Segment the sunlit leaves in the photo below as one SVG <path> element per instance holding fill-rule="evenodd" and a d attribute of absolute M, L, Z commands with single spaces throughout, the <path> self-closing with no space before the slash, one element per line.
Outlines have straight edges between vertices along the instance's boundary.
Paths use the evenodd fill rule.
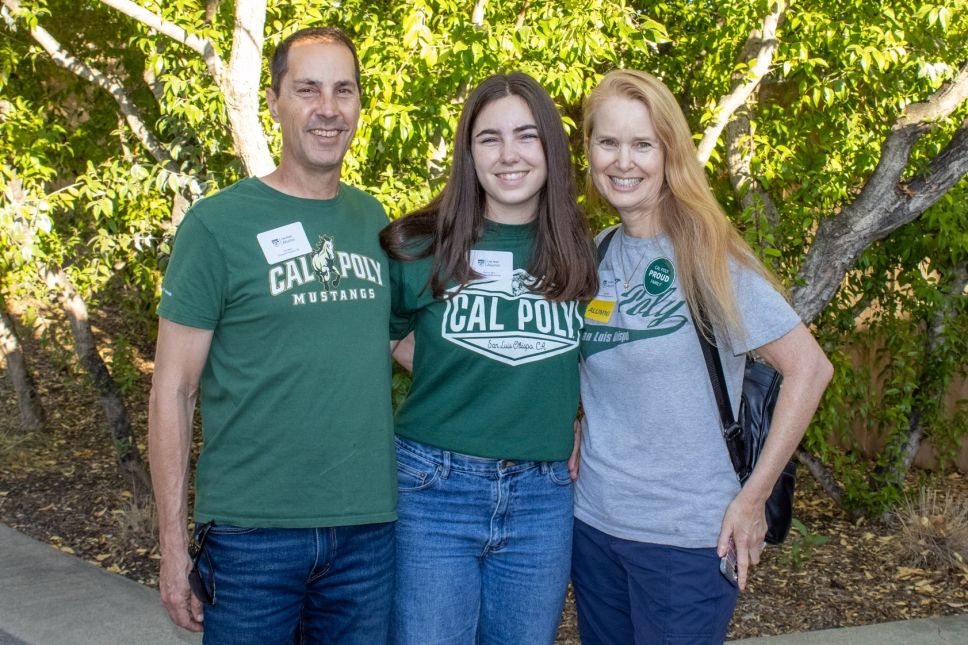
<path fill-rule="evenodd" d="M 130 280 L 151 298 L 170 235 L 171 197 L 180 186 L 202 196 L 242 176 L 226 114 L 225 99 L 198 53 L 93 0 L 20 0 L 26 12 L 0 39 L 0 189 L 12 191 L 0 201 L 3 274 L 30 271 L 25 256 L 69 263 L 73 279 L 89 293 L 107 293 Z M 353 36 L 362 64 L 362 120 L 344 166 L 344 179 L 375 194 L 395 217 L 424 203 L 437 192 L 447 173 L 455 125 L 465 97 L 480 80 L 493 73 L 520 69 L 538 78 L 555 99 L 577 152 L 582 100 L 604 72 L 621 67 L 644 69 L 665 80 L 676 96 L 697 136 L 711 119 L 717 102 L 749 68 L 740 53 L 768 10 L 767 1 L 488 0 L 477 15 L 474 0 L 411 0 L 407 2 L 268 0 L 265 29 L 265 58 L 284 37 L 305 26 L 337 25 Z M 863 0 L 792 1 L 778 30 L 778 48 L 750 110 L 750 173 L 776 205 L 781 219 L 774 227 L 760 210 L 744 212 L 726 174 L 721 140 L 708 175 L 728 213 L 788 284 L 792 283 L 820 225 L 854 202 L 878 165 L 884 139 L 907 106 L 923 100 L 956 74 L 968 49 L 968 1 L 874 2 Z M 925 322 L 944 300 L 943 285 L 952 268 L 968 256 L 968 187 L 964 180 L 918 221 L 875 243 L 859 257 L 834 300 L 816 322 L 818 334 L 839 368 L 808 445 L 837 468 L 844 482 L 864 481 L 863 461 L 850 452 L 838 452 L 823 438 L 842 431 L 844 417 L 899 433 L 905 413 L 924 402 L 908 385 L 914 371 L 927 365 L 931 378 L 946 378 L 964 368 L 950 349 L 930 362 L 918 359 Z M 175 163 L 175 170 L 159 168 L 129 131 L 110 96 L 54 65 L 29 39 L 28 28 L 39 21 L 73 53 L 120 80 Z M 210 17 L 202 0 L 140 0 L 141 5 L 209 42 L 224 60 L 231 56 L 235 3 L 222 2 Z M 902 194 L 911 178 L 925 172 L 968 111 L 964 106 L 919 141 L 897 190 Z M 883 343 L 872 365 L 853 364 L 843 346 Z M 279 151 L 280 132 L 263 106 L 261 118 L 271 150 Z M 872 378 L 885 385 L 883 396 L 861 386 Z M 934 415 L 938 427 L 957 428 L 963 424 Z M 268 65 L 263 60 L 262 83 L 268 83 Z M 952 328 L 964 329 L 964 311 Z"/>

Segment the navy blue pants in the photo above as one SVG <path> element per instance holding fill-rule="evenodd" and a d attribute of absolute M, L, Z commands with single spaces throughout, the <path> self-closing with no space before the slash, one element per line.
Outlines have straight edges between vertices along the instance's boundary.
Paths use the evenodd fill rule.
<path fill-rule="evenodd" d="M 714 548 L 690 549 L 625 540 L 608 535 L 576 519 L 574 525 L 572 563 L 572 582 L 576 600 L 580 635 L 583 645 L 710 644 L 723 643 L 738 595 L 738 588 L 722 576 L 719 569 L 719 559 Z"/>

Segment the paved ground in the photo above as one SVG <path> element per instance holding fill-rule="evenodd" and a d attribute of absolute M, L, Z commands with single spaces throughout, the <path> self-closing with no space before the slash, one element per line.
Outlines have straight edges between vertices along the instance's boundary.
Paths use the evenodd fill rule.
<path fill-rule="evenodd" d="M 92 565 L 25 536 L 0 524 L 0 645 L 179 645 L 187 643 L 200 643 L 201 639 L 175 627 L 167 618 L 156 591 Z"/>
<path fill-rule="evenodd" d="M 174 627 L 169 621 L 155 591 L 101 569 L 25 536 L 0 523 L 0 645 L 162 645 L 199 644 L 201 638 Z M 735 641 L 747 645 L 963 645 L 968 644 L 968 618 L 968 614 L 942 618 L 888 623 L 868 626 Z"/>
<path fill-rule="evenodd" d="M 734 642 L 744 645 L 948 645 L 965 645 L 968 641 L 968 614 L 938 618 L 895 622 L 857 627 L 791 634 L 773 637 L 746 639 Z"/>

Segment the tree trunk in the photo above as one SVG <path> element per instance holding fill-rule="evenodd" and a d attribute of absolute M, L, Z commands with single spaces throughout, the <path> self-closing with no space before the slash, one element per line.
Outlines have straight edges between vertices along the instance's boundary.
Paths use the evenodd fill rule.
<path fill-rule="evenodd" d="M 36 392 L 35 384 L 26 364 L 24 355 L 14 321 L 4 307 L 0 307 L 0 344 L 6 364 L 7 372 L 17 396 L 21 420 L 21 427 L 24 432 L 39 432 L 43 430 L 45 422 L 45 415 Z"/>
<path fill-rule="evenodd" d="M 249 175 L 260 176 L 266 175 L 275 168 L 259 115 L 260 103 L 260 90 L 266 10 L 265 0 L 237 0 L 232 51 L 227 71 L 222 78 L 215 77 L 224 95 L 226 112 L 236 150 Z"/>
<path fill-rule="evenodd" d="M 948 116 L 968 99 L 968 63 L 964 63 L 953 81 L 947 83 L 922 102 L 908 105 L 893 125 L 881 148 L 881 154 L 877 167 L 857 197 L 838 214 L 825 219 L 820 223 L 814 240 L 799 271 L 798 284 L 792 288 L 792 306 L 805 323 L 811 323 L 834 297 L 847 273 L 854 267 L 857 257 L 875 241 L 884 238 L 898 228 L 918 218 L 968 173 L 968 118 L 964 119 L 947 144 L 921 173 L 906 181 L 903 177 L 913 147 L 935 122 Z M 841 506 L 843 497 L 830 469 L 820 461 L 798 449 L 797 455 L 825 491 Z M 920 411 L 915 410 L 910 419 L 920 428 Z M 920 429 L 908 435 L 919 445 Z"/>
<path fill-rule="evenodd" d="M 122 476 L 129 485 L 136 497 L 146 497 L 151 495 L 151 485 L 147 470 L 137 448 L 137 444 L 122 395 L 100 355 L 91 328 L 86 304 L 74 288 L 67 275 L 61 270 L 55 272 L 45 269 L 43 275 L 48 288 L 56 297 L 67 315 L 74 341 L 75 352 L 84 368 L 91 378 L 106 416 Z"/>

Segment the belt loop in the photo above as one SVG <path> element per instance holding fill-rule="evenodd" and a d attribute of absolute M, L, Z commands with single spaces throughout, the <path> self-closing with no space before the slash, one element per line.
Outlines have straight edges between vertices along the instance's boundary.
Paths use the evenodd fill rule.
<path fill-rule="evenodd" d="M 550 462 L 545 461 L 541 461 L 540 464 L 540 471 L 542 475 L 546 475 L 549 473 L 550 467 Z"/>
<path fill-rule="evenodd" d="M 448 478 L 451 470 L 451 452 L 446 450 L 441 452 L 441 478 L 445 479 Z"/>

